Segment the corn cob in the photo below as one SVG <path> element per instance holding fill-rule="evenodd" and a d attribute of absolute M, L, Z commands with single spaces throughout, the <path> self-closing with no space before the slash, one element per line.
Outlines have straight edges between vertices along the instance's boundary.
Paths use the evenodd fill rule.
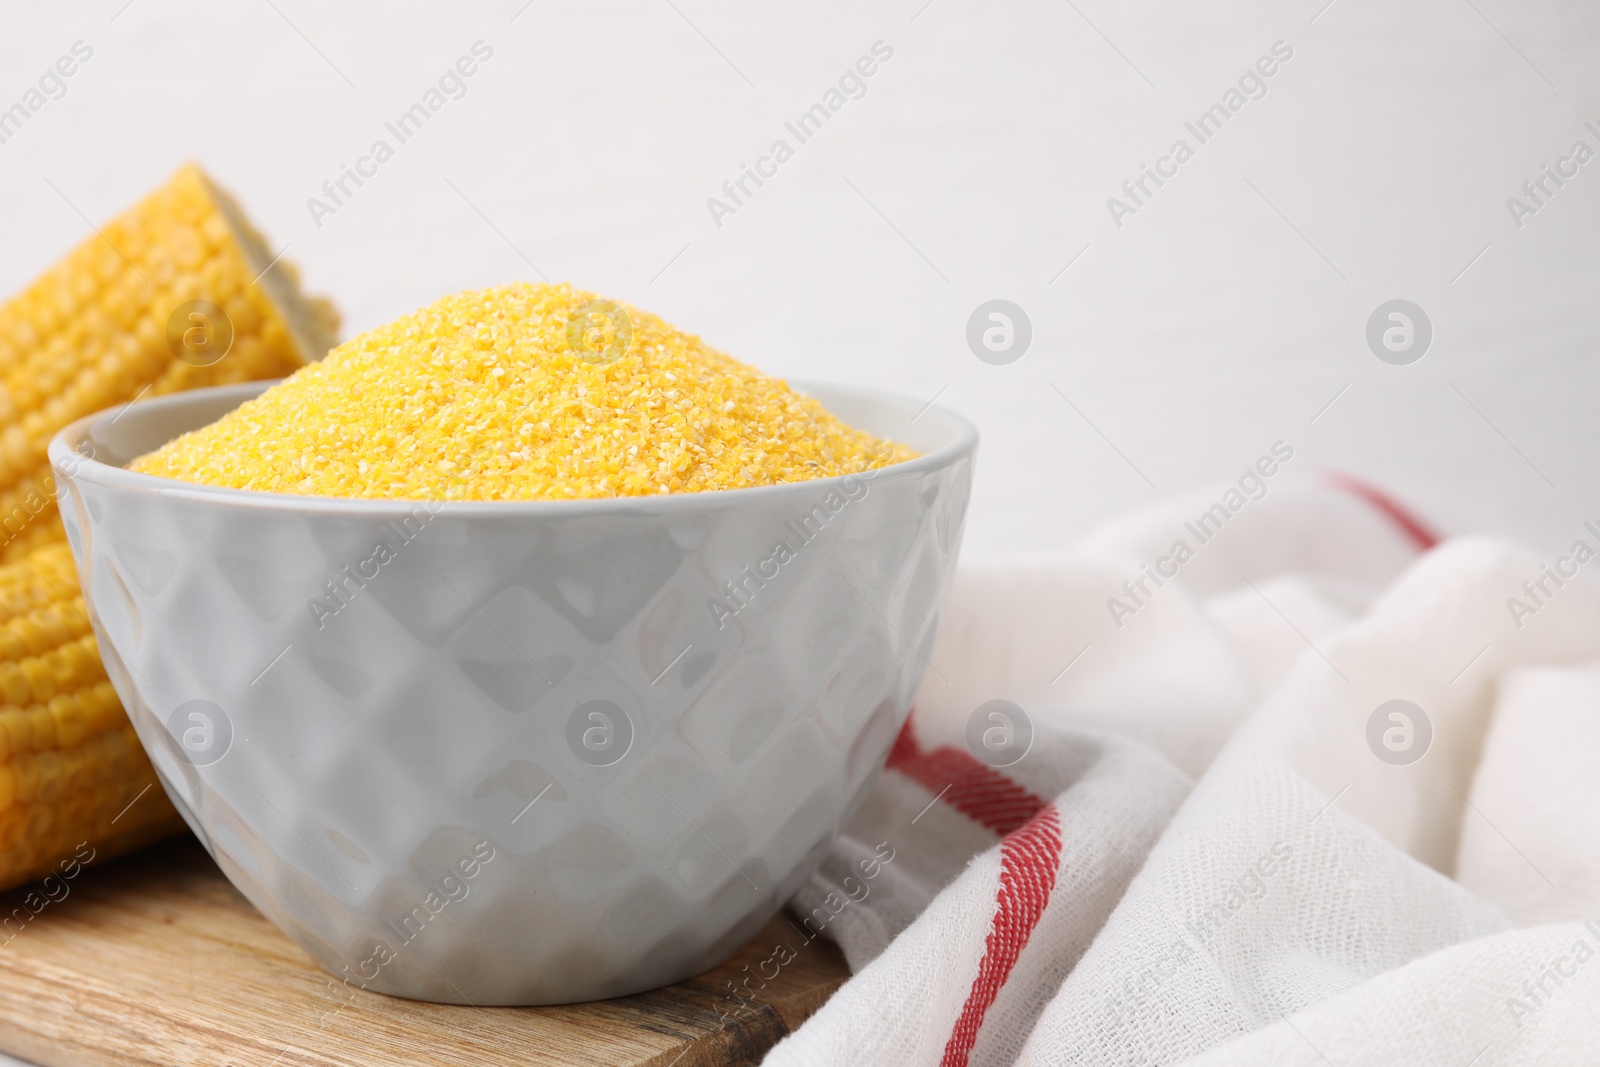
<path fill-rule="evenodd" d="M 282 376 L 328 351 L 337 329 L 337 315 L 329 303 L 300 296 L 294 267 L 282 261 L 273 264 L 267 245 L 232 200 L 193 165 L 187 165 L 159 190 L 91 237 L 0 310 L 0 563 L 16 560 L 62 536 L 45 449 L 54 432 L 83 415 L 138 398 L 200 386 Z M 213 364 L 185 349 L 186 304 L 206 300 L 225 311 L 233 341 L 225 356 Z"/>
<path fill-rule="evenodd" d="M 183 824 L 162 791 L 101 663 L 67 544 L 46 545 L 25 560 L 0 567 L 0 886 L 9 886 L 49 873 L 81 844 L 90 844 L 97 856 L 114 855 L 181 829 Z"/>
<path fill-rule="evenodd" d="M 166 185 L 90 238 L 21 294 L 0 307 L 0 889 L 50 873 L 85 843 L 97 858 L 110 857 L 182 828 L 182 821 L 165 797 L 102 666 L 56 506 L 56 488 L 46 460 L 46 444 L 57 430 L 85 414 L 135 399 L 204 385 L 280 376 L 327 352 L 338 326 L 330 304 L 300 296 L 294 268 L 273 258 L 232 200 L 192 165 L 182 168 Z M 185 327 L 183 304 L 207 300 L 223 310 L 233 341 L 222 358 L 171 341 L 170 319 Z"/>

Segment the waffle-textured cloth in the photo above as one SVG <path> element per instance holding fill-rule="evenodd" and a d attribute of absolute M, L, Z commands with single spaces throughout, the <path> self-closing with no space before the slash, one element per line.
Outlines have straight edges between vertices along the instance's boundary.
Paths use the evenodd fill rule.
<path fill-rule="evenodd" d="M 1600 657 L 1600 522 L 1573 531 L 1571 546 L 1543 554 L 1483 536 L 1444 540 L 1380 492 L 1343 482 L 1191 502 L 1116 524 L 1062 559 L 963 569 L 916 708 L 875 791 L 792 909 L 795 953 L 820 936 L 841 945 L 855 975 L 823 1008 L 768 1056 L 768 1065 L 1251 1064 L 1414 1065 L 1580 1064 L 1600 1056 Z M 759 1006 L 759 978 L 740 993 Z"/>

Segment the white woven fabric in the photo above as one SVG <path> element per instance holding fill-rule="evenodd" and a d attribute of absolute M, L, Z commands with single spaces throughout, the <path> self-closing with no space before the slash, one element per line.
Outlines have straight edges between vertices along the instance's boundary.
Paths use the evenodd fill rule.
<path fill-rule="evenodd" d="M 817 1014 L 769 1055 L 768 1064 L 1436 1064 L 1589 1063 L 1600 1050 L 1600 654 L 1600 588 L 1586 572 L 1538 585 L 1550 559 L 1496 539 L 1462 538 L 1427 548 L 1427 532 L 1361 489 L 1281 486 L 1246 506 L 1159 586 L 1147 579 L 1135 605 L 1124 585 L 1166 554 L 1207 500 L 1117 523 L 1063 559 L 969 569 L 961 573 L 917 708 L 880 784 L 829 861 L 793 905 L 797 938 L 833 937 L 857 973 Z M 1022 761 L 998 771 L 974 759 L 965 737 L 973 709 L 998 697 L 1025 708 L 1037 737 Z M 862 882 L 862 857 L 874 851 L 884 861 Z"/>

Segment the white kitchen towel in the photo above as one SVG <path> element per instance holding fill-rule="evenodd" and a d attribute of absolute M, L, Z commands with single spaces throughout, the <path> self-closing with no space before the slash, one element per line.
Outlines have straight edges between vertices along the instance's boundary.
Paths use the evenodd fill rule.
<path fill-rule="evenodd" d="M 816 1015 L 769 1054 L 768 1064 L 1422 1064 L 1584 1063 L 1600 1057 L 1600 778 L 1600 588 L 1586 567 L 1600 549 L 1600 532 L 1575 530 L 1573 547 L 1550 558 L 1486 537 L 1444 541 L 1379 491 L 1348 482 L 1219 493 L 1112 525 L 1063 558 L 962 570 L 915 710 L 874 793 L 792 909 L 797 940 L 828 936 L 841 945 L 855 975 Z"/>

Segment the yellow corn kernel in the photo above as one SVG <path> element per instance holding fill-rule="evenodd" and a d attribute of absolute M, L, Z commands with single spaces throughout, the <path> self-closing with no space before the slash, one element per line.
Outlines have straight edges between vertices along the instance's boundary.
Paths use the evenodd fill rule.
<path fill-rule="evenodd" d="M 59 693 L 50 703 L 48 711 L 53 723 L 57 743 L 63 751 L 74 752 L 82 743 L 87 733 L 88 717 L 85 713 L 82 698 Z"/>
<path fill-rule="evenodd" d="M 37 752 L 45 752 L 53 750 L 58 741 L 53 718 L 46 708 L 35 705 L 29 709 L 27 716 L 32 735 L 31 750 Z"/>
<path fill-rule="evenodd" d="M 19 666 L 29 686 L 33 701 L 40 702 L 47 701 L 56 694 L 56 681 L 50 663 L 43 657 L 36 656 L 23 659 Z"/>
<path fill-rule="evenodd" d="M 31 689 L 18 661 L 0 662 L 0 697 L 12 704 L 25 705 L 31 703 Z"/>
<path fill-rule="evenodd" d="M 36 756 L 31 754 L 13 759 L 12 767 L 16 777 L 16 801 L 26 806 L 36 795 L 39 782 L 39 764 Z"/>

